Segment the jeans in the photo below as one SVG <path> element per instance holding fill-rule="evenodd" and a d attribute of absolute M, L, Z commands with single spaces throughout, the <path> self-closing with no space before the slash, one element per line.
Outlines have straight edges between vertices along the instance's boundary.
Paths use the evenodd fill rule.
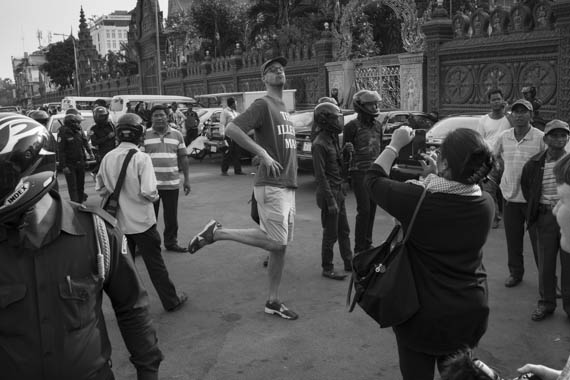
<path fill-rule="evenodd" d="M 166 248 L 177 245 L 177 234 L 178 230 L 177 213 L 179 189 L 165 190 L 158 190 L 160 199 L 154 203 L 154 209 L 157 219 L 160 207 L 160 202 L 162 202 L 164 208 L 163 212 L 164 226 L 164 245 Z"/>
<path fill-rule="evenodd" d="M 550 207 L 548 207 L 540 210 L 538 218 L 536 222 L 538 260 L 539 276 L 539 291 L 540 297 L 538 305 L 544 306 L 547 310 L 554 310 L 556 307 L 556 269 L 558 253 L 561 252 L 560 260 L 561 262 L 561 289 L 564 309 L 568 314 L 570 310 L 570 257 L 567 252 L 560 251 L 560 228 Z"/>
<path fill-rule="evenodd" d="M 351 174 L 352 180 L 352 184 L 357 204 L 357 212 L 355 226 L 355 245 L 354 252 L 356 253 L 372 246 L 372 234 L 375 215 L 377 206 L 370 197 L 367 189 L 364 183 L 365 172 L 355 172 Z"/>
<path fill-rule="evenodd" d="M 162 256 L 160 244 L 161 240 L 155 224 L 150 228 L 142 233 L 134 234 L 126 234 L 129 249 L 132 255 L 134 261 L 135 255 L 135 251 L 137 247 L 143 259 L 151 280 L 164 308 L 168 310 L 176 306 L 180 303 L 175 287 L 170 278 Z"/>
<path fill-rule="evenodd" d="M 241 150 L 240 146 L 230 139 L 226 138 L 225 140 L 229 145 L 223 154 L 223 157 L 221 167 L 221 171 L 226 174 L 231 164 L 233 165 L 235 174 L 238 174 L 242 172 L 240 156 Z"/>
<path fill-rule="evenodd" d="M 503 216 L 508 255 L 508 267 L 511 276 L 516 279 L 522 279 L 524 274 L 523 244 L 526 220 L 526 215 L 527 203 L 517 203 L 504 200 Z M 536 229 L 534 226 L 528 229 L 535 261 L 538 268 L 538 259 L 536 237 Z"/>
<path fill-rule="evenodd" d="M 334 245 L 338 240 L 340 253 L 344 263 L 344 268 L 351 268 L 352 254 L 350 244 L 350 230 L 347 217 L 345 205 L 345 197 L 340 189 L 334 189 L 333 193 L 335 197 L 339 211 L 333 214 L 328 212 L 326 201 L 323 194 L 317 193 L 317 204 L 321 209 L 321 223 L 323 230 L 321 254 L 322 258 L 322 270 L 327 271 L 334 270 L 333 259 L 333 251 Z"/>
<path fill-rule="evenodd" d="M 84 187 L 85 183 L 85 165 L 82 163 L 78 163 L 76 164 L 68 164 L 67 167 L 70 171 L 69 175 L 68 173 L 64 174 L 67 182 L 69 195 L 71 201 L 79 203 L 83 203 L 85 199 Z"/>

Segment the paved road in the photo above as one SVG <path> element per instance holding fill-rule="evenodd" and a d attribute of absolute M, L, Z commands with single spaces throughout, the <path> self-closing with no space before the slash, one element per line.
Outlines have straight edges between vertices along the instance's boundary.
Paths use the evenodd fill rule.
<path fill-rule="evenodd" d="M 141 260 L 136 261 L 143 280 L 149 287 L 151 311 L 165 358 L 161 366 L 161 379 L 184 380 L 239 380 L 275 379 L 339 380 L 398 379 L 399 373 L 394 335 L 390 329 L 381 330 L 360 309 L 349 315 L 345 307 L 347 284 L 323 278 L 320 274 L 320 220 L 314 197 L 314 182 L 311 173 L 302 173 L 299 179 L 295 240 L 288 251 L 282 286 L 282 300 L 301 315 L 298 321 L 286 321 L 263 314 L 267 285 L 266 269 L 261 266 L 265 253 L 261 250 L 229 242 L 219 242 L 202 250 L 194 255 L 163 252 L 172 278 L 180 290 L 186 291 L 190 298 L 188 305 L 174 314 L 164 313 Z M 492 231 L 484 253 L 484 262 L 488 271 L 491 313 L 488 330 L 476 352 L 477 356 L 507 377 L 514 377 L 516 368 L 526 362 L 536 362 L 561 368 L 570 352 L 570 322 L 559 306 L 554 316 L 539 323 L 529 320 L 537 298 L 537 276 L 527 240 L 525 248 L 527 274 L 522 284 L 512 290 L 502 286 L 506 273 L 506 247 L 503 228 Z M 219 160 L 208 158 L 202 162 L 191 161 L 192 191 L 189 196 L 180 198 L 179 239 L 182 246 L 212 217 L 227 226 L 252 226 L 247 202 L 251 194 L 252 176 L 220 176 Z M 105 306 L 107 322 L 114 346 L 113 365 L 117 379 L 136 379 L 134 371 L 116 325 L 116 320 L 107 301 Z M 375 234 L 377 244 L 391 227 L 391 220 L 380 210 L 376 217 Z M 354 195 L 348 195 L 347 208 L 352 227 L 355 213 Z M 90 204 L 98 201 L 89 178 L 87 185 Z M 341 268 L 342 263 L 337 252 L 334 262 Z M 64 180 L 61 176 L 62 192 L 67 198 Z M 244 172 L 250 172 L 252 167 L 245 167 Z"/>

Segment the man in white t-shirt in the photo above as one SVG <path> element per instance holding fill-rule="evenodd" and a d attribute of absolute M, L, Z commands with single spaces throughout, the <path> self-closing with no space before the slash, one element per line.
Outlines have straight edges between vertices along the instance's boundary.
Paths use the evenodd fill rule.
<path fill-rule="evenodd" d="M 491 112 L 481 118 L 477 127 L 478 132 L 482 135 L 492 151 L 499 135 L 504 131 L 512 127 L 504 112 L 506 104 L 504 100 L 502 91 L 498 88 L 490 90 L 487 94 L 491 108 Z M 495 213 L 492 228 L 498 228 L 501 217 L 502 206 L 500 202 L 502 195 L 499 187 L 501 174 L 500 170 L 497 166 L 489 173 L 487 181 L 483 182 L 482 189 L 490 194 L 494 201 L 495 205 Z"/>

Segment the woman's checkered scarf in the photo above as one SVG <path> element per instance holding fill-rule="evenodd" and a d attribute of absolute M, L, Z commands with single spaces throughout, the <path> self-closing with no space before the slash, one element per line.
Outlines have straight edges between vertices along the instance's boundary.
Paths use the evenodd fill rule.
<path fill-rule="evenodd" d="M 409 180 L 405 182 L 415 184 L 426 188 L 431 193 L 440 193 L 453 194 L 465 196 L 481 196 L 482 194 L 481 188 L 477 184 L 469 185 L 463 184 L 458 182 L 446 179 L 434 174 L 430 174 L 422 180 Z"/>

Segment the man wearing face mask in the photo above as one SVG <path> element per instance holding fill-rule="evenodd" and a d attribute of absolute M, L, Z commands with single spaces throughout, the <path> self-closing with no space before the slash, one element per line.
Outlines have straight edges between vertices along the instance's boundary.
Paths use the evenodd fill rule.
<path fill-rule="evenodd" d="M 58 135 L 58 144 L 59 162 L 67 182 L 69 195 L 71 200 L 78 203 L 82 203 L 88 198 L 84 191 L 85 180 L 86 156 L 86 152 L 91 159 L 93 155 L 87 139 L 81 127 L 81 123 L 84 119 L 76 109 L 68 109 L 64 121 L 64 125 L 60 129 Z"/>
<path fill-rule="evenodd" d="M 146 131 L 142 150 L 150 155 L 155 171 L 160 200 L 154 203 L 155 214 L 157 218 L 161 201 L 163 205 L 164 229 L 164 245 L 167 250 L 177 252 L 187 252 L 187 249 L 178 245 L 177 237 L 178 229 L 177 214 L 180 180 L 179 172 L 182 171 L 184 178 L 183 185 L 184 195 L 190 194 L 188 154 L 182 133 L 169 126 L 168 119 L 167 107 L 163 105 L 156 105 L 150 111 L 152 127 Z"/>
<path fill-rule="evenodd" d="M 364 177 L 365 173 L 382 150 L 382 128 L 376 118 L 379 114 L 379 104 L 381 99 L 377 91 L 360 90 L 353 96 L 353 105 L 358 117 L 344 126 L 344 146 L 343 153 L 352 157 L 350 172 L 352 184 L 357 203 L 357 211 L 355 227 L 355 253 L 366 249 L 372 246 L 372 232 L 376 209 L 376 205 L 370 198 L 364 183 Z"/>
<path fill-rule="evenodd" d="M 312 145 L 312 153 L 314 173 L 317 184 L 316 196 L 317 204 L 321 211 L 321 221 L 323 232 L 321 253 L 322 259 L 322 275 L 327 278 L 338 280 L 343 280 L 348 275 L 334 271 L 333 258 L 333 248 L 338 239 L 341 256 L 346 270 L 351 268 L 352 255 L 349 236 L 350 232 L 345 205 L 345 198 L 348 188 L 348 184 L 345 179 L 345 173 L 338 140 L 338 135 L 342 130 L 344 119 L 341 110 L 334 104 L 326 100 L 322 103 L 317 105 L 314 112 L 314 123 L 319 131 Z"/>
<path fill-rule="evenodd" d="M 156 334 L 149 314 L 147 294 L 127 249 L 127 242 L 111 216 L 99 208 L 82 205 L 64 200 L 53 188 L 56 175 L 55 153 L 50 150 L 49 133 L 43 126 L 22 115 L 12 114 L 0 114 L 0 235 L 0 301 L 0 362 L 2 366 L 2 379 L 35 380 L 67 379 L 84 380 L 107 380 L 114 379 L 111 367 L 111 345 L 102 308 L 103 292 L 107 294 L 115 313 L 115 318 L 139 380 L 156 380 L 163 355 L 158 348 Z"/>

